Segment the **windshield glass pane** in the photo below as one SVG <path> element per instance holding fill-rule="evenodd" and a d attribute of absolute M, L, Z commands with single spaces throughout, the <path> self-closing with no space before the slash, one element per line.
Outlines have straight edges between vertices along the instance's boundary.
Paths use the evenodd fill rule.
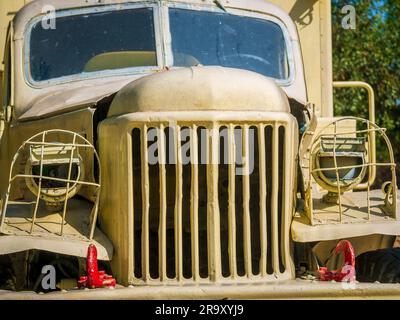
<path fill-rule="evenodd" d="M 133 67 L 157 66 L 153 11 L 151 7 L 142 9 L 129 9 L 99 13 L 61 17 L 56 18 L 56 29 L 44 29 L 41 22 L 34 25 L 31 32 L 30 45 L 30 69 L 32 80 L 41 81 L 88 72 L 118 69 Z"/>
<path fill-rule="evenodd" d="M 276 79 L 287 79 L 289 75 L 287 53 L 284 35 L 279 25 L 267 20 L 221 13 L 170 8 L 170 20 L 172 39 L 172 48 L 175 66 L 189 66 L 198 64 L 207 65 L 217 65 L 254 71 Z"/>

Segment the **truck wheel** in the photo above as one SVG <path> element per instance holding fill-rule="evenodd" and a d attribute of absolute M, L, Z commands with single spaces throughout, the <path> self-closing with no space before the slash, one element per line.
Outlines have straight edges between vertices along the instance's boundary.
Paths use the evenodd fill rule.
<path fill-rule="evenodd" d="M 375 282 L 377 281 L 381 283 L 400 283 L 400 248 L 386 248 L 384 249 L 380 249 L 363 253 L 356 258 L 356 277 L 359 282 Z"/>

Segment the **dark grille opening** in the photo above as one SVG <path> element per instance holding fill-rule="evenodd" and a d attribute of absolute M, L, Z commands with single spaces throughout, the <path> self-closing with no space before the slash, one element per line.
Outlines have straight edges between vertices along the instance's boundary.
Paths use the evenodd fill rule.
<path fill-rule="evenodd" d="M 236 174 L 235 177 L 235 186 L 236 212 L 235 216 L 236 220 L 236 250 L 237 268 L 237 272 L 239 276 L 245 276 L 244 251 L 244 246 L 243 223 L 243 176 Z M 236 163 L 243 163 L 242 144 L 242 131 L 241 127 L 235 127 L 234 138 L 235 138 L 236 152 L 235 154 L 236 158 Z"/>
<path fill-rule="evenodd" d="M 228 143 L 228 132 L 227 127 L 221 127 L 219 131 L 219 156 L 218 195 L 219 199 L 220 219 L 220 232 L 221 254 L 221 261 L 222 273 L 223 277 L 230 277 L 229 258 L 229 254 L 228 247 L 229 243 L 228 222 L 228 207 L 229 195 L 228 191 L 229 183 L 229 176 L 228 153 L 229 148 Z"/>
<path fill-rule="evenodd" d="M 264 130 L 266 147 L 265 148 L 266 170 L 266 183 L 267 191 L 266 204 L 267 220 L 266 218 L 267 224 L 267 274 L 273 274 L 272 257 L 272 216 L 271 218 L 272 210 L 272 195 L 271 191 L 272 183 L 272 136 L 273 128 L 270 126 L 266 126 Z"/>
<path fill-rule="evenodd" d="M 279 181 L 278 186 L 279 184 L 278 201 L 278 234 L 279 234 L 278 238 L 280 242 L 278 247 L 279 249 L 279 269 L 282 274 L 285 270 L 285 268 L 283 260 L 283 256 L 284 252 L 283 248 L 284 238 L 284 232 L 283 228 L 282 219 L 284 214 L 283 207 L 285 199 L 283 198 L 284 178 L 286 174 L 284 171 L 284 150 L 286 142 L 285 139 L 285 128 L 281 126 L 279 129 Z"/>
<path fill-rule="evenodd" d="M 142 261 L 141 256 L 142 252 L 141 248 L 142 226 L 142 181 L 141 172 L 142 168 L 141 163 L 141 129 L 135 128 L 132 132 L 132 154 L 133 176 L 134 208 L 134 273 L 136 278 L 142 278 Z"/>
<path fill-rule="evenodd" d="M 259 139 L 258 132 L 256 127 L 250 127 L 249 132 L 249 147 L 250 171 L 253 165 L 253 169 L 250 173 L 250 215 L 251 237 L 251 245 L 252 267 L 252 271 L 255 276 L 260 273 L 261 244 L 260 225 L 260 192 L 259 159 L 259 148 L 258 143 Z"/>
<path fill-rule="evenodd" d="M 166 154 L 166 170 L 167 212 L 166 216 L 167 226 L 167 239 L 166 243 L 167 251 L 167 276 L 170 278 L 175 278 L 176 276 L 175 242 L 175 236 L 174 225 L 175 221 L 174 216 L 175 209 L 176 187 L 176 150 L 174 140 L 174 128 L 166 128 L 164 131 L 165 136 Z"/>
<path fill-rule="evenodd" d="M 198 142 L 198 177 L 199 199 L 199 204 L 198 202 L 199 210 L 198 214 L 199 228 L 199 272 L 201 278 L 208 278 L 208 246 L 207 223 L 207 165 L 206 167 L 207 159 L 207 150 L 203 147 L 206 145 L 207 133 L 206 129 L 203 127 L 199 127 L 197 130 Z"/>
<path fill-rule="evenodd" d="M 151 278 L 156 279 L 159 277 L 159 250 L 158 231 L 160 220 L 160 182 L 159 173 L 160 173 L 158 161 L 153 161 L 158 159 L 158 150 L 157 146 L 158 140 L 155 127 L 148 130 L 148 142 L 147 146 L 149 163 L 149 201 L 150 205 L 149 210 L 149 245 L 150 253 L 149 257 L 150 273 Z"/>
<path fill-rule="evenodd" d="M 190 130 L 186 127 L 182 127 L 180 136 L 181 138 L 182 165 L 182 221 L 183 249 L 182 247 L 183 255 L 183 276 L 188 279 L 192 277 L 191 238 L 190 206 L 191 204 L 191 165 L 190 161 L 191 157 L 190 144 Z"/>

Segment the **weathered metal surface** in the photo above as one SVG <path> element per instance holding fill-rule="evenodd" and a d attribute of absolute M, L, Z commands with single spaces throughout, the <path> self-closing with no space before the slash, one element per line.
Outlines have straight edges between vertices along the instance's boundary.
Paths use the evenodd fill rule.
<path fill-rule="evenodd" d="M 368 220 L 368 209 L 365 205 L 367 197 L 365 192 L 353 192 L 344 196 L 344 201 L 343 205 L 345 209 L 342 223 L 339 222 L 338 209 L 338 204 L 327 204 L 322 201 L 323 192 L 315 195 L 314 201 L 315 205 L 314 210 L 315 220 L 321 222 L 312 226 L 308 218 L 303 215 L 300 217 L 294 217 L 292 224 L 291 231 L 293 240 L 297 242 L 303 242 L 320 241 L 360 236 L 378 233 L 389 235 L 400 235 L 400 221 L 383 213 L 382 209 L 378 206 L 382 203 L 384 196 L 380 190 L 372 190 L 370 193 L 371 208 L 370 215 L 370 220 Z M 398 205 L 398 214 L 400 209 Z"/>
<path fill-rule="evenodd" d="M 68 112 L 72 112 L 81 109 L 94 107 L 102 100 L 119 91 L 123 86 L 132 81 L 132 79 L 126 80 L 113 81 L 102 84 L 91 84 L 73 88 L 66 88 L 66 89 L 55 93 L 51 95 L 46 94 L 36 99 L 32 103 L 26 112 L 22 114 L 19 119 L 21 121 L 30 121 L 37 120 L 41 118 L 47 118 Z"/>
<path fill-rule="evenodd" d="M 305 66 L 304 71 L 306 80 L 308 96 L 309 101 L 315 103 L 318 112 L 323 116 L 333 116 L 332 87 L 332 71 L 331 58 L 332 60 L 330 1 L 326 0 L 269 0 L 269 2 L 276 4 L 289 14 L 291 18 L 296 24 L 302 46 L 304 64 Z M 2 1 L 0 4 L 0 25 L 1 29 L 0 36 L 0 62 L 2 59 L 6 32 L 8 23 L 22 6 L 31 1 L 25 0 L 15 0 L 13 1 Z M 71 5 L 66 1 L 61 1 L 66 4 Z M 84 5 L 91 5 L 89 2 Z M 222 1 L 226 6 L 225 1 Z"/>
<path fill-rule="evenodd" d="M 100 220 L 104 229 L 116 248 L 116 255 L 112 262 L 114 274 L 119 282 L 124 284 L 135 283 L 154 285 L 181 283 L 222 282 L 244 282 L 271 281 L 294 278 L 293 262 L 290 253 L 289 227 L 293 211 L 292 191 L 294 187 L 295 153 L 297 146 L 297 124 L 293 116 L 285 112 L 237 111 L 175 111 L 163 112 L 140 112 L 109 118 L 100 125 L 100 157 L 104 173 L 113 169 L 113 174 L 105 177 L 104 187 L 101 198 L 101 211 Z M 198 132 L 193 130 L 198 126 L 207 129 L 206 149 L 207 153 L 206 187 L 207 197 L 206 202 L 199 211 L 198 189 L 194 186 L 199 185 L 198 174 L 194 174 L 192 179 L 182 177 L 181 162 L 173 163 L 174 183 L 170 181 L 171 188 L 176 187 L 176 198 L 169 200 L 167 204 L 175 209 L 175 225 L 165 222 L 165 207 L 164 192 L 157 198 L 151 198 L 151 193 L 157 192 L 154 188 L 154 178 L 149 175 L 147 133 L 149 129 L 156 128 L 159 133 L 162 128 L 172 127 L 175 133 L 178 128 L 187 128 L 200 139 Z M 160 264 L 159 277 L 152 278 L 149 273 L 149 217 L 160 216 L 161 225 L 164 229 L 166 224 L 175 231 L 176 275 L 182 274 L 182 240 L 180 232 L 183 228 L 181 206 L 186 205 L 186 201 L 182 201 L 183 186 L 189 185 L 195 201 L 191 203 L 191 218 L 200 216 L 201 209 L 207 211 L 207 224 L 202 223 L 202 228 L 207 231 L 208 246 L 208 274 L 201 279 L 194 264 L 191 278 L 171 277 L 167 280 L 165 263 Z M 261 211 L 257 211 L 258 203 L 250 202 L 251 193 L 245 167 L 243 173 L 243 185 L 235 181 L 235 171 L 231 172 L 227 184 L 229 192 L 226 202 L 219 204 L 222 186 L 218 180 L 218 172 L 222 164 L 218 165 L 219 133 L 221 128 L 241 128 L 244 139 L 249 127 L 261 128 L 257 134 L 265 144 L 260 147 L 260 153 L 268 154 L 267 167 L 259 166 L 263 171 L 258 176 L 266 176 L 272 181 L 266 202 L 271 204 L 267 209 L 260 205 Z M 271 267 L 268 275 L 263 266 L 258 274 L 253 274 L 250 253 L 250 238 L 255 229 L 249 230 L 250 207 L 253 215 L 268 211 L 270 227 L 269 260 Z M 224 278 L 221 271 L 221 250 L 220 241 L 222 230 L 228 230 L 230 253 L 230 268 L 234 273 Z M 244 275 L 238 276 L 235 269 L 237 257 L 233 255 L 238 244 L 234 239 L 239 228 L 243 228 L 243 261 L 245 262 Z M 141 243 L 141 256 L 135 258 L 142 262 L 141 276 L 135 276 L 134 256 L 135 248 L 134 241 Z M 165 257 L 165 230 L 159 228 L 159 256 Z M 135 224 L 141 222 L 142 230 L 141 239 L 133 239 Z M 198 233 L 190 236 L 194 248 L 199 247 Z M 239 224 L 231 219 L 235 215 L 243 215 L 244 224 Z M 238 189 L 243 195 L 243 204 L 237 200 L 234 189 Z M 136 128 L 140 130 L 140 140 L 134 140 L 132 131 Z M 227 205 L 227 219 L 220 218 L 223 205 Z M 285 137 L 292 137 L 291 143 L 287 143 L 280 133 L 280 128 L 284 129 Z M 241 147 L 231 139 L 228 149 L 234 149 Z M 171 144 L 179 146 L 177 134 L 174 133 Z M 246 158 L 249 151 L 245 144 L 241 154 Z M 161 181 L 166 181 L 165 170 L 160 169 Z M 260 236 L 263 240 L 265 248 L 266 226 Z M 140 192 L 135 187 L 141 190 L 141 197 L 134 201 L 134 195 Z M 164 155 L 166 150 L 158 150 L 158 156 Z M 265 195 L 265 190 L 260 186 L 258 192 Z M 228 171 L 235 170 L 236 166 L 234 162 Z M 270 131 L 268 138 L 264 131 L 267 127 Z M 137 201 L 142 202 L 141 209 L 136 205 Z M 196 161 L 192 166 L 198 169 L 199 165 Z M 194 229 L 198 228 L 199 224 L 195 222 Z M 279 191 L 279 180 L 283 189 Z M 162 182 L 160 190 L 165 190 Z M 165 162 L 158 165 L 166 167 Z M 164 144 L 163 140 L 159 140 L 160 145 Z M 141 173 L 137 167 L 141 164 Z M 140 151 L 134 146 L 141 146 Z M 232 136 L 232 130 L 227 136 Z M 266 158 L 259 157 L 258 161 Z"/>
<path fill-rule="evenodd" d="M 42 13 L 43 5 L 51 5 L 56 9 L 71 10 L 75 8 L 85 8 L 93 12 L 108 5 L 114 5 L 114 10 L 119 8 L 126 3 L 135 3 L 136 1 L 107 0 L 95 4 L 82 0 L 77 1 L 73 0 L 62 1 L 58 0 L 36 0 L 24 7 L 15 17 L 13 21 L 14 25 L 13 47 L 15 66 L 15 85 L 12 92 L 16 92 L 14 104 L 16 117 L 32 118 L 62 111 L 63 105 L 66 109 L 78 107 L 80 99 L 82 104 L 91 102 L 96 96 L 97 89 L 91 89 L 85 91 L 74 90 L 83 86 L 89 86 L 93 88 L 97 86 L 105 88 L 110 81 L 120 81 L 133 80 L 138 77 L 151 73 L 149 70 L 125 74 L 104 72 L 97 75 L 86 73 L 79 78 L 70 79 L 61 83 L 57 80 L 43 84 L 28 84 L 29 79 L 25 76 L 26 70 L 29 66 L 29 59 L 25 56 L 30 52 L 25 50 L 29 43 L 26 32 L 27 28 L 33 17 L 37 17 Z M 261 15 L 257 12 L 268 12 L 268 17 L 272 17 L 282 24 L 289 36 L 290 50 L 290 57 L 289 62 L 292 66 L 294 71 L 293 76 L 289 83 L 282 85 L 282 89 L 290 96 L 305 103 L 307 101 L 302 62 L 297 32 L 294 22 L 290 18 L 288 14 L 276 6 L 261 0 L 242 1 L 233 0 L 228 3 L 226 8 L 248 10 L 253 15 Z M 167 38 L 168 33 L 166 21 L 160 21 L 156 26 L 156 33 L 163 34 L 157 46 L 160 50 L 171 47 L 171 43 Z M 216 8 L 215 2 L 208 0 L 189 0 L 187 1 L 179 1 L 175 3 L 188 8 L 198 8 L 203 7 Z M 171 59 L 169 50 L 160 51 L 159 64 L 155 71 L 159 71 L 166 67 L 171 67 L 170 63 Z M 56 101 L 55 106 L 50 106 L 55 99 L 42 97 L 60 95 L 60 101 Z M 40 109 L 32 107 L 38 100 L 43 100 L 44 104 Z M 160 3 L 157 1 L 144 1 L 143 5 L 154 5 Z M 112 89 L 104 89 L 104 93 L 112 93 Z M 114 89 L 119 90 L 118 85 L 114 84 Z M 72 93 L 67 97 L 65 91 Z M 63 98 L 66 102 L 60 102 Z"/>
<path fill-rule="evenodd" d="M 64 227 L 64 236 L 58 236 L 62 216 L 58 214 L 39 215 L 36 222 L 36 228 L 34 233 L 30 234 L 31 223 L 30 220 L 32 214 L 30 206 L 19 206 L 17 212 L 11 207 L 5 221 L 4 234 L 0 236 L 0 255 L 29 250 L 43 250 L 63 254 L 82 257 L 86 257 L 87 252 L 87 248 L 90 242 L 84 235 L 90 233 L 89 222 L 92 206 L 85 200 L 72 199 L 68 211 L 68 218 Z M 111 260 L 113 255 L 113 246 L 101 230 L 96 228 L 94 234 L 93 241 L 98 248 L 99 253 L 98 256 L 100 260 Z"/>
<path fill-rule="evenodd" d="M 333 94 L 332 81 L 333 77 L 332 64 L 332 48 L 331 15 L 331 0 L 265 0 L 279 6 L 287 12 L 295 23 L 297 27 L 303 55 L 303 60 L 305 71 L 305 78 L 307 86 L 308 101 L 314 103 L 316 114 L 323 117 L 331 117 L 334 115 L 333 104 Z"/>
<path fill-rule="evenodd" d="M 15 0 L 11 1 L 0 1 L 0 62 L 2 62 L 4 57 L 4 49 L 9 22 L 13 19 L 14 15 L 25 5 L 29 3 L 32 0 Z M 3 69 L 2 63 L 0 63 L 0 74 Z"/>
<path fill-rule="evenodd" d="M 22 292 L 18 293 L 12 292 L 0 291 L 0 299 L 5 300 L 38 300 L 42 299 L 51 300 L 103 300 L 107 299 L 120 300 L 129 300 L 190 299 L 208 299 L 206 300 L 223 299 L 330 299 L 400 299 L 400 286 L 396 284 L 360 283 L 349 284 L 334 282 L 323 282 L 315 280 L 313 281 L 296 279 L 294 280 L 273 284 L 235 285 L 216 285 L 180 286 L 158 287 L 156 290 L 152 287 L 133 287 L 125 288 L 118 286 L 114 289 L 99 289 L 87 291 L 83 290 L 73 290 L 65 292 L 59 292 L 42 295 L 31 292 Z"/>
<path fill-rule="evenodd" d="M 334 120 L 321 130 L 309 129 L 304 135 L 300 148 L 301 166 L 306 190 L 304 202 L 298 216 L 295 216 L 292 226 L 292 236 L 294 241 L 304 242 L 313 241 L 319 241 L 366 235 L 377 233 L 392 235 L 399 235 L 399 223 L 400 210 L 397 201 L 396 165 L 392 146 L 384 130 L 368 120 L 350 117 L 344 117 Z M 363 153 L 362 164 L 354 164 L 350 165 L 337 157 L 350 154 L 348 152 L 342 153 L 335 148 L 345 136 L 347 139 L 357 137 L 364 137 L 367 153 Z M 391 175 L 386 185 L 395 187 L 387 190 L 372 190 L 377 166 L 390 168 Z M 319 157 L 327 153 L 321 149 L 325 137 L 329 137 L 332 150 L 333 164 L 329 163 L 322 168 L 319 164 Z M 386 144 L 387 156 L 379 162 L 376 161 L 375 150 L 375 134 Z M 343 180 L 338 172 L 359 168 L 361 173 L 352 180 Z M 357 121 L 357 127 L 347 131 L 338 123 L 349 121 Z M 328 179 L 322 172 L 334 172 L 333 176 L 336 176 L 336 183 L 334 178 Z M 367 182 L 363 183 L 364 177 L 368 174 Z M 352 192 L 359 189 L 367 191 L 361 192 Z M 348 142 L 342 144 L 342 149 L 345 145 L 349 146 Z M 312 136 L 312 141 L 307 136 Z M 370 112 L 374 112 L 373 107 Z"/>
<path fill-rule="evenodd" d="M 273 80 L 259 74 L 245 70 L 217 67 L 204 67 L 200 66 L 162 72 L 142 78 L 131 83 L 121 89 L 112 102 L 108 115 L 110 117 L 135 112 L 187 111 L 198 110 L 241 111 L 269 111 L 290 112 L 289 102 L 284 92 Z"/>
<path fill-rule="evenodd" d="M 99 196 L 101 184 L 101 173 L 99 169 L 97 177 L 98 183 L 90 181 L 90 177 L 86 179 L 84 173 L 84 165 L 79 150 L 88 151 L 99 167 L 99 158 L 94 146 L 83 137 L 74 132 L 63 130 L 50 130 L 39 133 L 23 143 L 13 158 L 10 168 L 9 185 L 5 195 L 0 223 L 0 232 L 8 234 L 15 234 L 21 231 L 26 233 L 28 228 L 31 236 L 36 226 L 36 220 L 37 216 L 46 217 L 42 223 L 47 223 L 47 216 L 53 216 L 49 213 L 58 213 L 61 217 L 59 234 L 63 237 L 66 220 L 67 208 L 70 204 L 69 200 L 75 195 L 83 185 L 94 187 L 92 198 L 93 206 L 87 221 L 81 223 L 90 230 L 80 235 L 91 241 L 97 219 Z M 55 165 L 68 165 L 68 173 L 65 178 L 53 176 L 49 173 L 45 173 L 45 167 Z M 23 179 L 31 194 L 24 194 L 24 198 L 17 201 L 12 201 L 11 189 L 20 186 Z M 10 221 L 9 211 L 13 211 L 14 217 L 23 218 L 18 223 Z M 49 183 L 65 183 L 64 187 L 45 185 Z M 72 173 L 73 163 L 77 169 L 77 174 L 74 179 Z M 48 229 L 40 226 L 51 235 L 56 234 Z M 39 167 L 38 174 L 33 171 L 34 165 Z M 40 205 L 41 199 L 46 204 L 47 208 Z M 26 219 L 25 228 L 21 227 Z M 14 210 L 9 210 L 12 204 Z M 56 219 L 51 222 L 56 224 Z M 49 212 L 49 206 L 53 208 Z M 25 162 L 25 166 L 20 165 Z"/>
<path fill-rule="evenodd" d="M 70 130 L 86 137 L 89 142 L 93 144 L 93 133 L 94 135 L 93 121 L 94 109 L 86 107 L 80 110 L 72 111 L 65 114 L 38 120 L 15 123 L 11 126 L 7 125 L 3 136 L 1 140 L 0 149 L 0 163 L 1 167 L 0 182 L 0 192 L 5 195 L 8 185 L 9 171 L 12 158 L 22 144 L 28 139 L 34 135 L 46 130 L 59 129 Z M 94 182 L 94 159 L 91 153 L 86 150 L 82 150 L 82 157 L 85 164 L 85 175 L 90 181 Z M 20 188 L 14 188 L 11 192 L 11 199 L 17 199 L 22 197 L 25 188 L 27 188 L 25 184 L 21 184 Z M 88 199 L 92 199 L 93 193 L 93 188 L 84 185 L 78 193 Z"/>
<path fill-rule="evenodd" d="M 281 85 L 281 92 L 270 80 L 255 81 L 236 72 L 224 77 L 209 68 L 196 68 L 179 71 L 188 75 L 175 78 L 172 71 L 149 77 L 125 87 L 111 108 L 109 115 L 114 118 L 102 122 L 99 131 L 99 144 L 102 154 L 105 188 L 103 192 L 101 226 L 114 243 L 116 252 L 113 262 L 113 270 L 122 284 L 135 283 L 143 286 L 114 290 L 75 291 L 40 296 L 29 293 L 0 293 L 0 298 L 37 299 L 88 299 L 203 298 L 214 299 L 233 298 L 400 298 L 400 290 L 397 285 L 357 284 L 350 288 L 341 284 L 294 280 L 283 282 L 279 280 L 295 278 L 290 245 L 290 225 L 293 209 L 297 144 L 297 128 L 282 92 L 305 104 L 306 100 L 316 104 L 316 115 L 332 116 L 332 84 L 330 6 L 330 0 L 271 0 L 284 10 L 260 0 L 220 0 L 226 10 L 243 9 L 257 17 L 270 16 L 287 27 L 291 45 L 290 62 L 297 70 L 290 81 Z M 40 19 L 44 5 L 52 5 L 68 14 L 74 9 L 84 8 L 87 13 L 102 11 L 107 4 L 118 10 L 125 4 L 139 1 L 106 0 L 94 3 L 84 0 L 36 0 L 19 12 L 14 19 L 12 32 L 13 72 L 12 104 L 15 109 L 13 126 L 7 124 L 0 157 L 2 167 L 9 167 L 5 155 L 12 153 L 28 135 L 51 128 L 69 129 L 85 135 L 94 143 L 93 109 L 99 101 L 108 97 L 136 79 L 171 66 L 171 42 L 166 15 L 156 13 L 156 17 L 164 17 L 156 23 L 158 55 L 158 65 L 155 69 L 125 74 L 106 72 L 34 84 L 24 72 L 29 68 L 29 40 L 26 31 L 33 18 Z M 243 137 L 247 138 L 250 126 L 256 127 L 259 132 L 269 126 L 273 135 L 270 142 L 262 133 L 258 141 L 261 152 L 259 170 L 264 173 L 272 168 L 271 178 L 263 175 L 259 189 L 260 198 L 271 197 L 271 206 L 259 203 L 260 241 L 261 250 L 259 275 L 252 272 L 252 239 L 250 198 L 253 192 L 249 176 L 244 176 L 242 187 L 235 183 L 235 165 L 229 165 L 228 202 L 228 220 L 220 219 L 218 166 L 213 160 L 201 174 L 197 164 L 189 165 L 192 178 L 190 186 L 185 185 L 183 164 L 179 162 L 175 165 L 174 240 L 175 277 L 168 277 L 167 232 L 169 199 L 165 196 L 170 187 L 165 161 L 159 164 L 159 193 L 155 200 L 150 196 L 154 189 L 149 186 L 152 180 L 147 161 L 147 130 L 153 126 L 161 133 L 170 125 L 178 131 L 187 125 L 195 130 L 204 125 L 210 133 L 205 144 L 211 159 L 215 160 L 219 146 L 217 130 L 223 125 L 229 128 L 230 159 L 235 159 L 233 130 L 237 125 L 243 129 Z M 392 219 L 385 220 L 373 207 L 372 221 L 363 222 L 364 208 L 351 205 L 347 213 L 358 219 L 356 223 L 333 224 L 310 226 L 307 221 L 296 218 L 292 225 L 292 240 L 299 241 L 325 240 L 376 233 L 400 234 L 400 224 Z M 35 249 L 85 256 L 87 242 L 74 242 L 66 238 L 61 246 L 58 238 L 9 237 L 0 237 L 1 247 L 12 248 L 17 251 Z M 208 277 L 201 279 L 199 258 L 202 247 L 196 237 L 203 224 L 199 220 L 199 193 L 198 182 L 203 173 L 208 184 L 207 194 L 210 204 L 207 208 L 207 239 Z M 142 211 L 134 212 L 134 193 L 140 191 L 132 186 L 135 179 L 132 166 L 132 131 L 134 127 L 141 129 L 140 163 L 147 164 L 141 168 Z M 190 190 L 190 225 L 192 236 L 190 240 L 192 279 L 185 279 L 182 271 L 185 263 L 182 257 L 182 248 L 185 243 L 182 233 L 185 223 L 182 216 L 185 209 L 182 199 L 185 188 Z M 160 201 L 158 238 L 159 278 L 151 278 L 150 234 L 152 205 Z M 235 193 L 239 189 L 244 200 L 241 208 L 243 240 L 244 277 L 237 274 L 237 240 L 235 231 L 238 208 L 235 202 Z M 230 278 L 221 275 L 221 257 L 220 234 L 224 228 L 228 230 L 229 266 Z M 109 260 L 111 244 L 97 228 L 94 239 L 99 248 L 99 256 Z M 176 0 L 175 5 L 187 8 L 216 8 L 213 0 Z M 208 71 L 209 75 L 189 86 L 189 70 Z M 141 275 L 135 275 L 135 245 L 140 242 Z M 173 142 L 178 160 L 182 149 L 179 136 L 175 133 Z M 278 127 L 284 127 L 288 134 L 283 145 L 279 139 Z M 304 71 L 295 22 L 299 27 L 305 65 Z M 190 143 L 193 149 L 199 143 L 197 133 L 192 133 Z M 163 151 L 170 142 L 161 138 L 156 142 Z M 155 6 L 170 3 L 151 0 L 140 3 Z M 94 168 L 89 159 L 88 172 L 93 178 Z M 135 214 L 142 217 L 140 226 L 135 226 Z M 280 146 L 285 154 L 281 173 Z M 143 229 L 139 239 L 135 239 L 136 227 Z M 266 211 L 272 211 L 271 221 L 265 221 Z M 245 143 L 242 156 L 248 157 L 248 147 Z M 267 271 L 266 265 L 271 260 L 273 273 Z M 77 229 L 67 225 L 66 230 L 79 233 Z M 280 209 L 283 228 L 278 227 Z M 82 193 L 90 199 L 91 189 Z M 265 166 L 270 154 L 272 166 Z M 195 286 L 177 286 L 189 282 Z M 281 261 L 286 269 L 280 273 Z M 283 189 L 277 181 L 282 178 Z M 308 95 L 304 77 L 307 77 Z M 150 284 L 159 286 L 155 291 Z M 135 93 L 135 85 L 141 86 Z M 195 151 L 191 157 L 197 158 Z M 265 227 L 270 223 L 271 229 Z"/>

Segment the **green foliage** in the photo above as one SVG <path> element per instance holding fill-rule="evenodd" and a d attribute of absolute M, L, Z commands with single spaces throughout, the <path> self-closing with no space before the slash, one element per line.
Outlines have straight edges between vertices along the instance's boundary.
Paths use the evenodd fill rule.
<path fill-rule="evenodd" d="M 341 81 L 365 81 L 373 86 L 376 96 L 376 119 L 378 125 L 387 128 L 387 134 L 392 142 L 397 162 L 400 162 L 400 0 L 382 0 L 378 1 L 358 0 L 332 0 L 333 51 L 333 64 L 334 80 Z M 368 118 L 367 94 L 361 90 L 345 89 L 335 89 L 335 115 L 348 115 Z M 353 5 L 356 10 L 356 30 L 342 28 L 342 19 L 346 15 L 340 11 L 346 5 Z M 383 149 L 382 141 L 378 141 L 377 152 L 378 160 Z"/>

